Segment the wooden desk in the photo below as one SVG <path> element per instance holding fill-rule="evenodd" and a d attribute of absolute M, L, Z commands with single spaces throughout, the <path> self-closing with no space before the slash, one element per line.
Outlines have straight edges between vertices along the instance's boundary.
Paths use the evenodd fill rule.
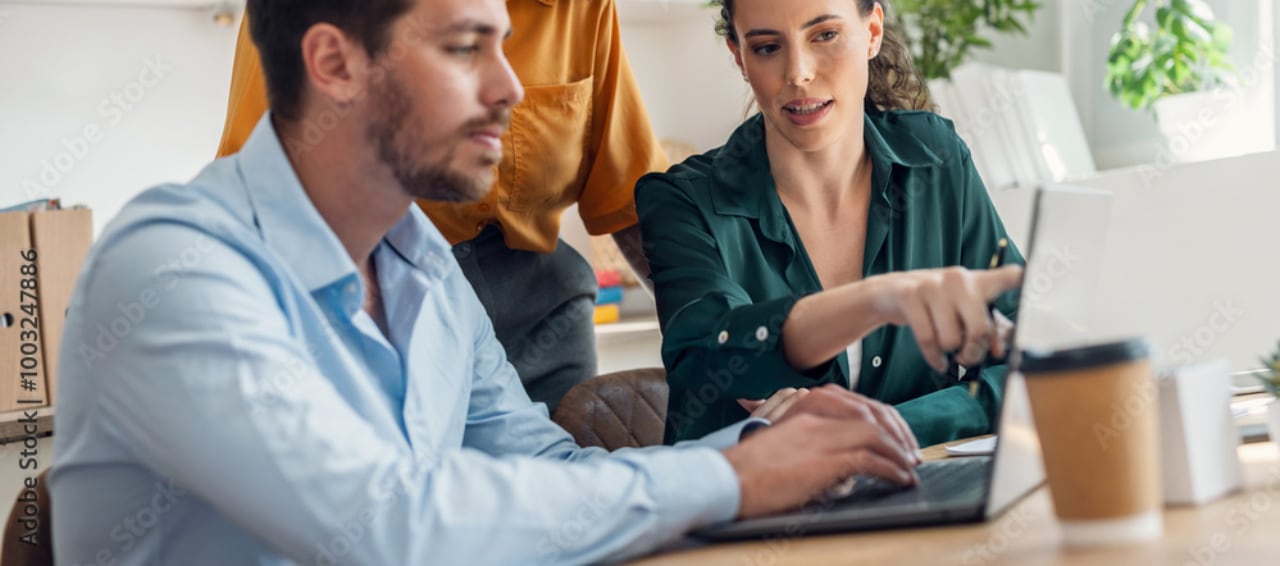
<path fill-rule="evenodd" d="M 695 563 L 761 566 L 835 564 L 883 565 L 950 564 L 969 566 L 1014 565 L 1219 566 L 1280 564 L 1280 451 L 1273 442 L 1244 445 L 1240 448 L 1246 491 L 1199 507 L 1170 508 L 1165 511 L 1165 537 L 1152 543 L 1103 549 L 1073 550 L 1064 548 L 1047 488 L 1042 487 L 992 522 L 964 526 L 884 531 L 741 543 L 713 545 L 650 557 L 635 564 L 651 566 Z M 941 446 L 926 450 L 926 456 L 946 456 Z"/>

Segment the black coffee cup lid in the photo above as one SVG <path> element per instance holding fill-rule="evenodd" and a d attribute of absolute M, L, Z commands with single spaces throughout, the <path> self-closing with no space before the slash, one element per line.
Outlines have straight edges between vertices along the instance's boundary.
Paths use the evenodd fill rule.
<path fill-rule="evenodd" d="M 1150 343 L 1144 338 L 1135 338 L 1114 342 L 1056 350 L 1023 349 L 1020 355 L 1019 370 L 1024 374 L 1034 374 L 1088 369 L 1146 358 L 1150 355 Z"/>

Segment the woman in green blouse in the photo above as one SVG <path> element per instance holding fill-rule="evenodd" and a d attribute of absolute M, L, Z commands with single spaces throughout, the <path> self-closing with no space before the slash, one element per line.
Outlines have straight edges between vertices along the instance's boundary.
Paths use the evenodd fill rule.
<path fill-rule="evenodd" d="M 1001 335 L 1014 315 L 1012 302 L 1001 294 L 1020 283 L 1021 267 L 986 270 L 1006 232 L 973 165 L 969 152 L 949 121 L 924 110 L 928 98 L 903 46 L 885 31 L 883 4 L 872 0 L 724 0 L 719 28 L 761 111 L 738 128 L 724 146 L 638 181 L 636 198 L 664 334 L 662 352 L 671 388 L 666 441 L 696 438 L 749 415 L 745 407 L 772 396 L 770 408 L 786 404 L 796 391 L 832 383 L 892 406 L 924 445 L 990 432 L 1000 406 L 1003 365 L 988 365 L 975 377 L 961 369 L 1004 354 Z M 1020 265 L 1023 258 L 1010 246 L 1005 262 Z M 994 300 L 1001 314 L 989 315 L 988 304 Z M 959 367 L 948 368 L 948 352 Z"/>

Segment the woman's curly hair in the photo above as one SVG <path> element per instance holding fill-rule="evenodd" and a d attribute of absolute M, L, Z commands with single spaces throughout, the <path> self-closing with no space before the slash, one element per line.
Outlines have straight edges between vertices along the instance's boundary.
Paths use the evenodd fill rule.
<path fill-rule="evenodd" d="M 870 61 L 867 93 L 865 97 L 866 109 L 881 111 L 898 109 L 911 110 L 936 110 L 929 97 L 926 84 L 914 68 L 909 51 L 893 29 L 886 25 L 880 50 L 876 57 Z M 716 32 L 736 44 L 739 40 L 733 24 L 734 0 L 713 0 L 712 4 L 720 7 L 720 17 L 716 25 Z M 856 2 L 862 16 L 869 15 L 877 2 L 887 11 L 886 0 L 851 0 Z"/>

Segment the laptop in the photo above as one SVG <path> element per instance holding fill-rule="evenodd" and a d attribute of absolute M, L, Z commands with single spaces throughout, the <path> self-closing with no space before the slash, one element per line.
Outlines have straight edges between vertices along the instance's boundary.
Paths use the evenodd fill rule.
<path fill-rule="evenodd" d="M 690 533 L 693 538 L 711 541 L 788 537 L 867 530 L 971 523 L 994 519 L 1045 481 L 1037 435 L 1031 415 L 1024 378 L 1014 370 L 1006 374 L 994 450 L 987 455 L 955 457 L 925 463 L 917 469 L 921 482 L 907 489 L 869 476 L 858 476 L 851 491 L 839 496 L 829 496 L 797 511 L 714 526 Z M 1030 234 L 1026 249 L 1027 265 L 1018 299 L 1019 313 L 1010 365 L 1016 367 L 1018 352 L 1024 348 L 1053 348 L 1073 345 L 1088 338 L 1091 298 L 1095 291 L 1110 215 L 1111 193 L 1063 185 L 1049 185 L 1038 188 L 1033 207 Z"/>

